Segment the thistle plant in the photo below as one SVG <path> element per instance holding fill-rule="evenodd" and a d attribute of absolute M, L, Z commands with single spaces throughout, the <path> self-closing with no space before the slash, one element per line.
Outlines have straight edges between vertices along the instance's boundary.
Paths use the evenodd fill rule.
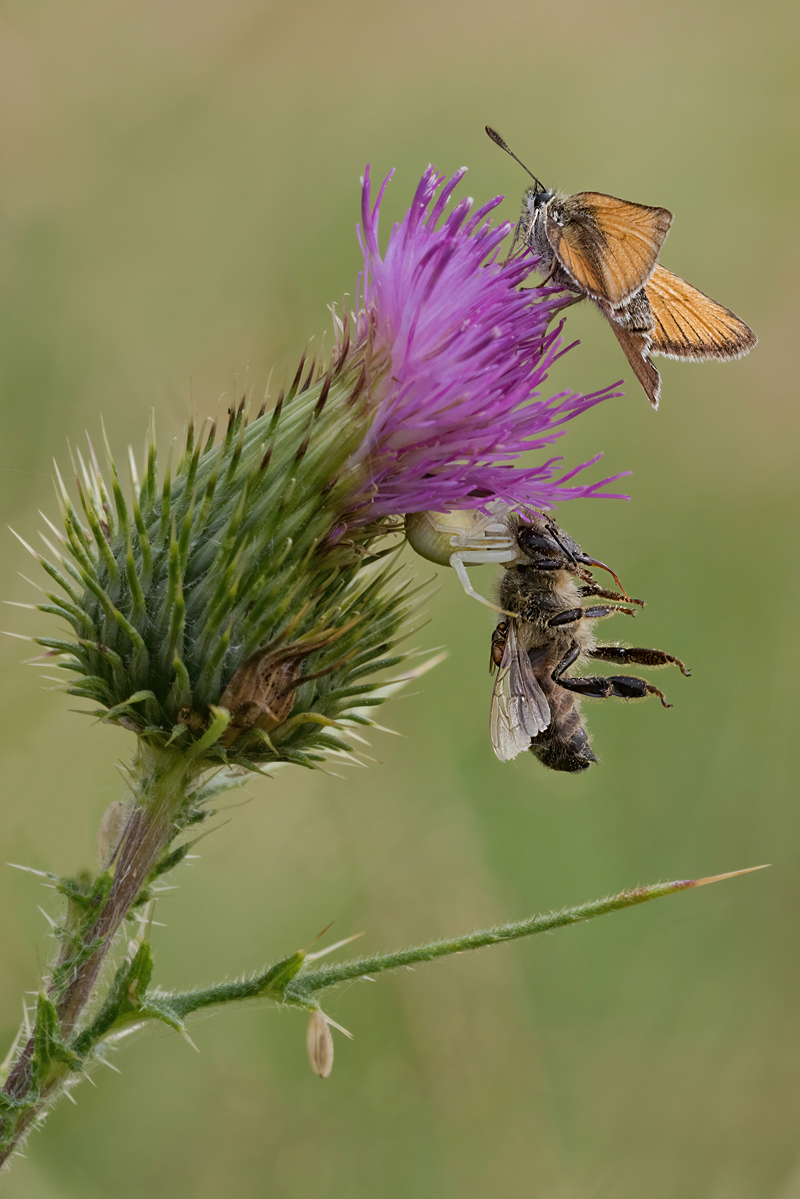
<path fill-rule="evenodd" d="M 382 256 L 377 236 L 381 193 L 371 206 L 369 174 L 363 182 L 361 240 L 364 261 L 353 310 L 335 313 L 331 355 L 304 356 L 289 387 L 257 412 L 248 398 L 231 407 L 225 428 L 189 423 L 179 462 L 159 461 L 153 423 L 141 465 L 131 456 L 128 484 L 103 433 L 104 453 L 74 451 L 72 492 L 56 472 L 61 521 L 44 538 L 46 554 L 31 549 L 53 587 L 37 610 L 57 618 L 69 631 L 32 637 L 68 694 L 88 703 L 88 715 L 130 731 L 135 743 L 124 795 L 112 804 L 100 825 L 98 873 L 66 878 L 38 870 L 61 898 L 53 929 L 58 948 L 41 984 L 35 1015 L 8 1054 L 0 1103 L 0 1162 L 6 1162 L 56 1099 L 73 1087 L 132 1030 L 156 1020 L 187 1036 L 186 1021 L 198 1008 L 257 999 L 293 1006 L 309 1015 L 308 1044 L 312 1066 L 322 1077 L 331 1071 L 334 1046 L 319 994 L 339 982 L 551 929 L 698 885 L 690 880 L 655 885 L 557 913 L 394 953 L 314 968 L 319 953 L 295 952 L 245 980 L 169 994 L 153 983 L 152 905 L 169 874 L 186 858 L 225 791 L 289 765 L 313 769 L 358 756 L 374 709 L 415 672 L 406 643 L 425 593 L 398 566 L 406 514 L 485 508 L 494 501 L 542 509 L 578 497 L 608 496 L 607 481 L 592 482 L 551 455 L 535 466 L 517 464 L 523 452 L 548 450 L 572 419 L 619 392 L 543 394 L 549 369 L 565 351 L 560 314 L 572 298 L 552 288 L 520 290 L 538 263 L 532 255 L 501 262 L 501 247 L 512 226 L 490 221 L 499 197 L 472 214 L 470 199 L 444 213 L 463 171 L 446 182 L 430 168 Z"/>

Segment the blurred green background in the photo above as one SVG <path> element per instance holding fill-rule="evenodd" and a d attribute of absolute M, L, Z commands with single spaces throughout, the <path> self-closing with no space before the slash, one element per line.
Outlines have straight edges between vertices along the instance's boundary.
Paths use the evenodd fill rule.
<path fill-rule="evenodd" d="M 324 1084 L 308 1069 L 301 1016 L 254 1007 L 195 1024 L 198 1057 L 174 1034 L 145 1036 L 118 1056 L 122 1077 L 105 1071 L 53 1114 L 4 1183 L 9 1199 L 92 1199 L 101 1196 L 474 1199 L 499 1193 L 558 1199 L 799 1199 L 798 811 L 797 806 L 797 378 L 798 10 L 790 3 L 512 0 L 275 5 L 262 0 L 8 2 L 0 18 L 2 514 L 33 542 L 41 508 L 55 515 L 50 461 L 104 416 L 115 448 L 141 439 L 152 404 L 163 440 L 177 434 L 191 404 L 200 416 L 293 367 L 308 337 L 330 326 L 326 305 L 356 286 L 359 177 L 367 160 L 379 176 L 395 165 L 383 226 L 403 212 L 424 166 L 469 167 L 468 190 L 482 201 L 501 191 L 513 219 L 526 178 L 482 133 L 490 121 L 547 183 L 665 205 L 677 213 L 663 261 L 751 322 L 762 342 L 751 358 L 728 366 L 663 363 L 663 409 L 654 415 L 637 387 L 576 423 L 560 446 L 571 465 L 604 449 L 606 473 L 631 468 L 631 502 L 582 502 L 561 509 L 560 519 L 590 552 L 614 564 L 633 594 L 648 598 L 635 639 L 681 655 L 694 677 L 658 676 L 675 705 L 586 705 L 600 765 L 580 779 L 547 773 L 528 755 L 507 766 L 493 759 L 487 732 L 489 613 L 466 598 L 445 570 L 420 645 L 448 644 L 450 659 L 380 716 L 405 736 L 374 735 L 375 766 L 341 779 L 295 772 L 257 785 L 158 911 L 157 978 L 182 987 L 253 969 L 306 943 L 333 918 L 335 935 L 364 930 L 363 949 L 387 948 L 591 898 L 635 884 L 773 862 L 773 869 L 557 934 L 338 991 L 327 1007 L 356 1037 L 337 1041 L 334 1075 Z M 131 749 L 125 734 L 89 724 L 21 662 L 23 643 L 3 639 L 2 859 L 67 873 L 92 864 L 96 823 L 121 786 L 114 764 Z M 9 1040 L 48 954 L 45 894 L 32 875 L 0 871 L 2 1033 Z M 594 389 L 628 372 L 615 341 L 588 305 L 571 311 L 567 329 L 583 343 L 561 365 L 553 384 Z M 9 534 L 2 535 L 3 597 L 31 603 L 36 568 Z M 52 632 L 46 617 L 7 607 L 7 629 Z"/>

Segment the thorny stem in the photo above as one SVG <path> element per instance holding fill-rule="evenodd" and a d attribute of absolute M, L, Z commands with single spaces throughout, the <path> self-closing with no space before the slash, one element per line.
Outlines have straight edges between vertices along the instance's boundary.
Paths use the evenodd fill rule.
<path fill-rule="evenodd" d="M 184 1018 L 195 1011 L 228 1002 L 245 1001 L 260 997 L 276 998 L 276 975 L 290 963 L 297 963 L 278 993 L 282 1002 L 305 1008 L 316 1006 L 315 994 L 340 983 L 414 965 L 444 957 L 550 931 L 645 903 L 651 900 L 762 868 L 756 867 L 701 879 L 671 881 L 640 887 L 598 900 L 467 934 L 398 951 L 326 965 L 313 970 L 302 969 L 303 952 L 250 977 L 184 993 L 159 992 L 159 997 L 165 999 L 176 1016 Z"/>
<path fill-rule="evenodd" d="M 638 888 L 577 906 L 535 916 L 526 920 L 506 924 L 396 952 L 355 959 L 349 962 L 325 964 L 315 970 L 302 973 L 296 981 L 297 989 L 312 992 L 358 978 L 410 966 L 448 956 L 534 935 L 581 922 L 697 886 L 697 880 L 678 880 Z"/>
<path fill-rule="evenodd" d="M 147 992 L 148 1001 L 112 1011 L 110 1019 L 102 1007 L 92 1022 L 70 1039 L 72 1051 L 84 1060 L 114 1029 L 159 1019 L 184 1032 L 183 1020 L 194 1011 L 231 1002 L 266 998 L 312 1012 L 320 1006 L 316 994 L 340 983 L 564 927 L 665 896 L 762 868 L 761 866 L 696 880 L 683 879 L 636 888 L 592 902 L 396 952 L 331 964 L 313 970 L 303 969 L 307 953 L 302 950 L 247 978 L 184 993 Z M 119 854 L 114 888 L 86 939 L 103 936 L 102 946 L 77 970 L 64 995 L 59 1010 L 61 1030 L 74 1031 L 117 930 L 174 830 L 174 821 L 179 805 L 185 801 L 192 774 L 184 760 L 182 771 L 152 771 L 138 790 L 140 804 L 128 826 Z M 32 1124 L 61 1089 L 65 1078 L 56 1076 L 39 1092 L 34 1093 L 30 1109 L 20 1116 L 0 1155 L 0 1167 L 15 1152 Z M 34 1049 L 29 1042 L 5 1088 L 6 1094 L 24 1098 L 31 1084 L 29 1063 Z M 150 976 L 136 976 L 147 985 Z"/>
<path fill-rule="evenodd" d="M 118 848 L 111 889 L 96 918 L 84 934 L 82 944 L 87 948 L 97 943 L 97 949 L 77 966 L 65 989 L 56 1001 L 56 984 L 51 983 L 47 991 L 56 1004 L 62 1039 L 69 1041 L 90 998 L 116 935 L 156 863 L 175 833 L 175 818 L 183 805 L 196 772 L 195 766 L 180 755 L 159 753 L 141 743 L 132 774 L 132 788 L 136 800 Z M 16 1099 L 23 1099 L 31 1087 L 31 1064 L 35 1043 L 35 1029 L 21 1052 L 3 1088 L 4 1092 Z M 12 1155 L 30 1125 L 52 1096 L 52 1087 L 26 1120 L 18 1126 L 14 1141 L 0 1152 L 0 1167 Z"/>
<path fill-rule="evenodd" d="M 172 787 L 166 786 L 154 786 L 149 807 L 136 807 L 131 815 L 116 866 L 113 885 L 108 900 L 86 938 L 87 945 L 97 939 L 103 943 L 76 974 L 58 1007 L 63 1037 L 69 1037 L 88 1000 L 115 935 L 160 855 L 174 834 L 174 816 L 185 791 L 179 787 L 177 797 Z M 179 760 L 180 780 L 184 778 L 185 764 Z M 170 773 L 175 774 L 175 763 Z"/>

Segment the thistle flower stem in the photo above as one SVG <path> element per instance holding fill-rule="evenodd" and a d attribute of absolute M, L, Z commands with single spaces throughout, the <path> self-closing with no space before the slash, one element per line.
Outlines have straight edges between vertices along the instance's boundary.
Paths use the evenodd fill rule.
<path fill-rule="evenodd" d="M 65 1043 L 73 1036 L 94 989 L 115 937 L 153 869 L 176 832 L 176 819 L 200 770 L 197 765 L 181 754 L 154 750 L 141 741 L 131 775 L 131 786 L 135 800 L 115 861 L 113 879 L 104 902 L 100 901 L 98 914 L 85 931 L 75 954 L 75 964 L 66 983 L 56 970 L 48 992 L 58 1016 L 60 1038 Z M 37 1035 L 35 1029 L 18 1058 L 3 1088 L 5 1094 L 16 1100 L 24 1100 L 33 1086 L 32 1067 Z M 32 1121 L 62 1088 L 60 1077 L 40 1088 L 39 1095 L 41 1101 L 20 1121 L 13 1139 L 6 1142 L 0 1152 L 0 1165 L 12 1154 Z M 64 952 L 58 964 L 64 966 Z"/>
<path fill-rule="evenodd" d="M 115 935 L 160 855 L 174 834 L 175 817 L 184 800 L 191 772 L 188 762 L 180 755 L 159 755 L 159 761 L 153 753 L 151 762 L 143 762 L 145 774 L 117 859 L 111 892 L 95 923 L 85 936 L 84 944 L 100 943 L 97 949 L 77 971 L 58 1006 L 62 1035 L 66 1037 L 71 1034 L 90 996 Z"/>

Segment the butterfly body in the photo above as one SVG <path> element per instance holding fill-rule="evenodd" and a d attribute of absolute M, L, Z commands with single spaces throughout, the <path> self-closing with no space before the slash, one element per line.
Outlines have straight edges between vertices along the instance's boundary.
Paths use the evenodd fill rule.
<path fill-rule="evenodd" d="M 539 257 L 546 282 L 593 301 L 608 322 L 653 407 L 658 407 L 661 380 L 649 354 L 693 361 L 726 360 L 743 356 L 758 342 L 754 332 L 732 312 L 663 267 L 657 260 L 673 219 L 668 209 L 639 204 L 596 192 L 570 194 L 546 189 L 534 176 L 535 186 L 526 190 L 516 236 Z M 486 127 L 491 138 L 519 162 L 500 136 Z"/>

